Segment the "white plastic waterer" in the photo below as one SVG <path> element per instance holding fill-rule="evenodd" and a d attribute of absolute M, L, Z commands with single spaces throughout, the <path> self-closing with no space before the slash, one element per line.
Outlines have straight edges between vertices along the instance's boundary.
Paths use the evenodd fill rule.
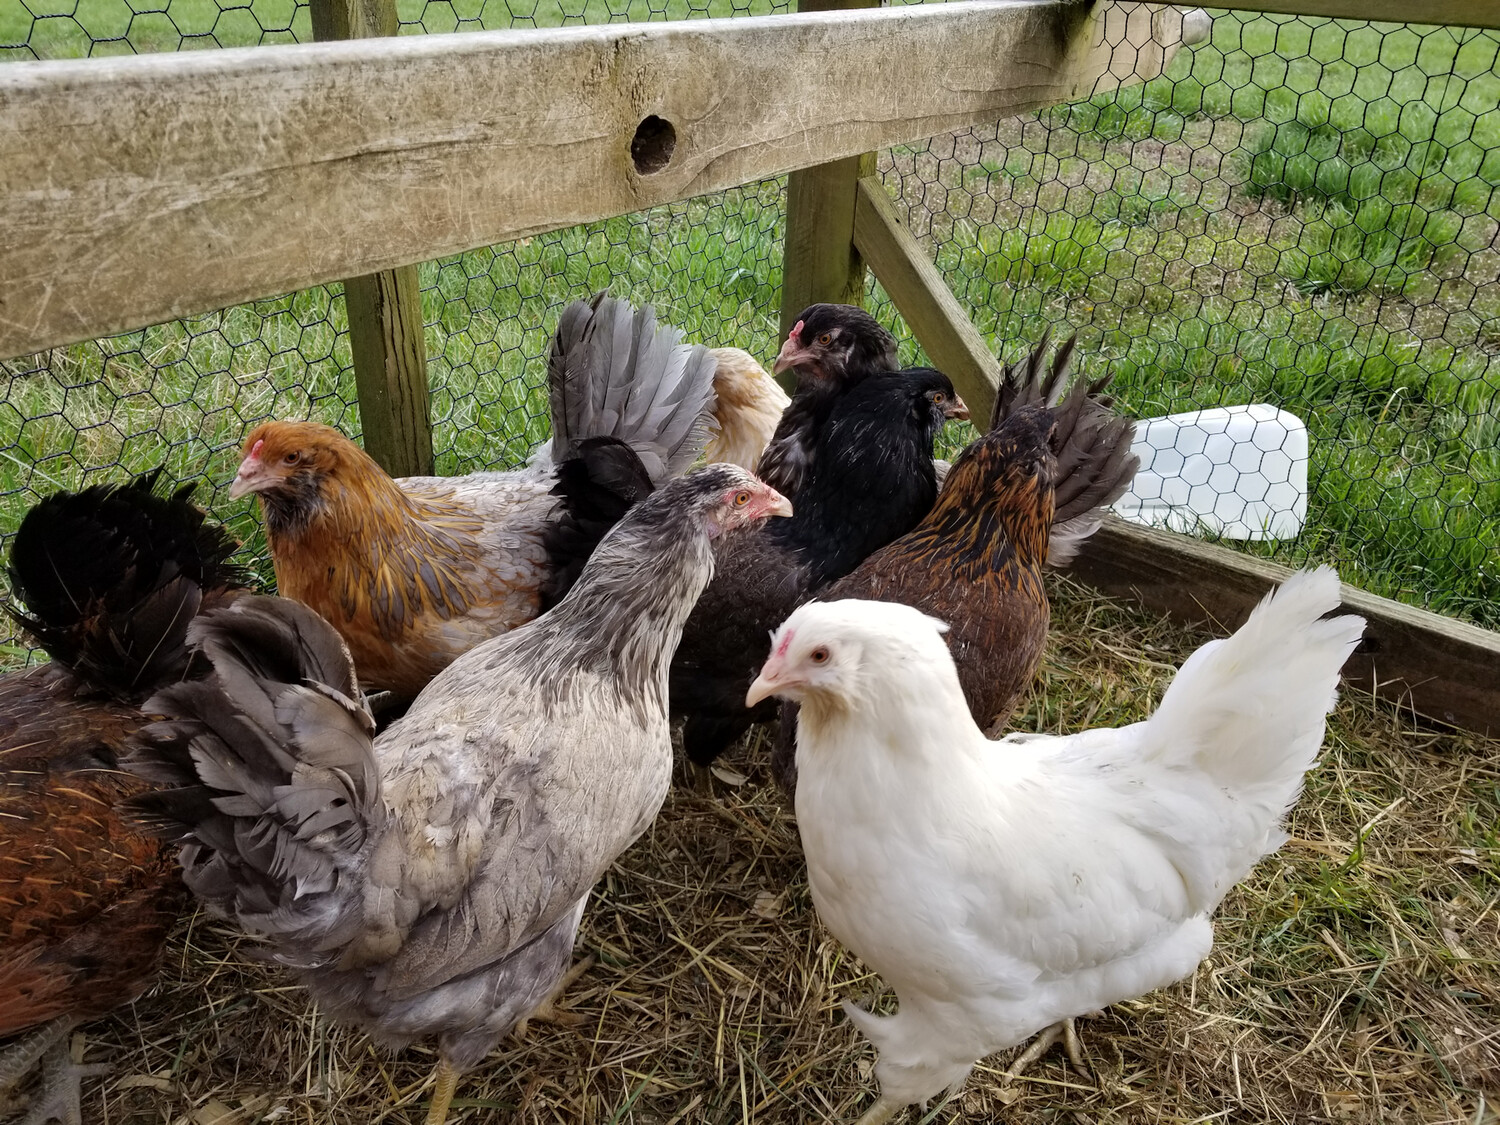
<path fill-rule="evenodd" d="M 1308 433 L 1299 417 L 1266 403 L 1212 408 L 1137 421 L 1133 451 L 1141 458 L 1141 467 L 1129 492 L 1114 505 L 1114 512 L 1131 521 L 1188 533 L 1207 533 L 1230 539 L 1255 540 L 1296 538 L 1307 516 Z"/>

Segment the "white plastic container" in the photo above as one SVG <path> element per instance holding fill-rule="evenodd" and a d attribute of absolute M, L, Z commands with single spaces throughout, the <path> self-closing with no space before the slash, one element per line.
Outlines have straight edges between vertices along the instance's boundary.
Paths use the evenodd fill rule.
<path fill-rule="evenodd" d="M 1130 491 L 1113 506 L 1127 520 L 1187 533 L 1208 533 L 1230 539 L 1255 540 L 1295 538 L 1306 520 L 1309 434 L 1301 418 L 1266 403 L 1205 409 L 1138 421 L 1133 449 L 1142 463 Z"/>

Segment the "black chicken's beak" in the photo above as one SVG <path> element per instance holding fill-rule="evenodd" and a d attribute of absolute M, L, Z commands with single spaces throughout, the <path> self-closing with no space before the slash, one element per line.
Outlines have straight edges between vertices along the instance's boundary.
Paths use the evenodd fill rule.
<path fill-rule="evenodd" d="M 945 410 L 945 418 L 952 420 L 967 420 L 971 417 L 969 408 L 960 396 L 955 393 L 949 401 Z"/>

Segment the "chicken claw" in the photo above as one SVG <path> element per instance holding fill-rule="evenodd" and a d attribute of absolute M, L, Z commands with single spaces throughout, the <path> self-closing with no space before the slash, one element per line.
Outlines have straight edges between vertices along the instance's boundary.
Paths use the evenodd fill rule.
<path fill-rule="evenodd" d="M 531 1020 L 567 1027 L 580 1026 L 586 1018 L 576 1013 L 559 1010 L 556 1005 L 568 988 L 597 962 L 597 954 L 590 953 L 573 966 L 560 980 L 548 998 L 538 1007 L 517 1023 L 511 1035 L 517 1041 L 524 1039 Z"/>
<path fill-rule="evenodd" d="M 882 1095 L 858 1120 L 854 1125 L 883 1125 L 904 1108 L 903 1103 L 887 1098 Z"/>
<path fill-rule="evenodd" d="M 20 1125 L 43 1125 L 47 1122 L 60 1122 L 64 1125 L 82 1125 L 81 1094 L 81 1079 L 109 1073 L 109 1064 L 81 1064 L 74 1061 L 68 1034 L 76 1020 L 64 1018 L 46 1026 L 35 1036 L 23 1042 L 15 1051 L 30 1056 L 31 1062 L 41 1057 L 44 1069 L 43 1086 Z"/>
<path fill-rule="evenodd" d="M 1061 1038 L 1070 1061 L 1080 1075 L 1092 1079 L 1094 1075 L 1084 1060 L 1074 1018 L 1069 1018 L 1042 1030 L 1031 1043 L 1002 1075 L 1008 1083 L 1022 1074 L 1054 1044 Z"/>

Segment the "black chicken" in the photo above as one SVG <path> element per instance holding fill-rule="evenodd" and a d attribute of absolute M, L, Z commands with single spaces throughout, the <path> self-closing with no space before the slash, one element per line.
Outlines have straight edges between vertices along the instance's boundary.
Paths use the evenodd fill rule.
<path fill-rule="evenodd" d="M 247 575 L 226 562 L 238 544 L 190 501 L 191 485 L 164 497 L 154 492 L 159 470 L 124 486 L 104 485 L 47 497 L 26 514 L 14 541 L 9 571 L 12 588 L 27 612 L 11 611 L 52 657 L 52 663 L 0 678 L 0 1036 L 26 1035 L 0 1058 L 0 1085 L 14 1083 L 50 1048 L 47 1090 L 31 1118 L 79 1122 L 79 1077 L 93 1069 L 72 1066 L 65 1035 L 75 1023 L 97 1017 L 137 997 L 152 982 L 165 938 L 186 900 L 171 854 L 118 811 L 119 803 L 147 787 L 117 767 L 128 740 L 146 721 L 139 706 L 153 691 L 193 674 L 184 637 L 198 611 L 231 598 L 247 583 Z"/>
<path fill-rule="evenodd" d="M 768 654 L 768 633 L 809 596 L 850 571 L 872 552 L 911 529 L 931 507 L 937 492 L 932 457 L 933 439 L 951 411 L 955 393 L 947 377 L 928 367 L 871 376 L 837 400 L 814 445 L 811 472 L 794 505 L 794 515 L 751 532 L 725 537 L 717 543 L 715 576 L 689 619 L 671 668 L 670 694 L 673 714 L 685 716 L 684 750 L 699 766 L 710 763 L 754 722 L 774 718 L 777 706 L 770 702 L 751 712 L 744 707 L 744 693 Z"/>
<path fill-rule="evenodd" d="M 802 312 L 775 360 L 774 373 L 796 370 L 796 390 L 757 466 L 758 475 L 793 500 L 805 481 L 816 452 L 816 437 L 838 397 L 871 374 L 898 369 L 896 339 L 871 316 L 855 305 L 813 304 Z M 956 395 L 950 403 L 951 416 L 968 417 Z"/>

